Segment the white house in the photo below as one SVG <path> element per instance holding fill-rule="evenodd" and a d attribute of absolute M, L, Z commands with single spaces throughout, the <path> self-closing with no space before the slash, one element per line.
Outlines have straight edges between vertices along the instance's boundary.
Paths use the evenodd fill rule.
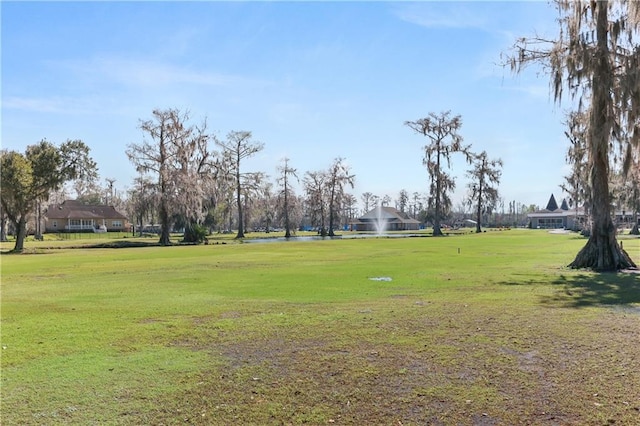
<path fill-rule="evenodd" d="M 563 200 L 559 208 L 557 204 L 554 195 L 552 194 L 545 209 L 534 212 L 527 215 L 530 227 L 536 229 L 582 229 L 587 222 L 587 213 L 585 207 L 579 207 L 576 209 L 569 209 L 565 200 Z M 623 224 L 633 226 L 633 212 L 625 210 L 613 211 L 613 219 L 616 224 Z"/>

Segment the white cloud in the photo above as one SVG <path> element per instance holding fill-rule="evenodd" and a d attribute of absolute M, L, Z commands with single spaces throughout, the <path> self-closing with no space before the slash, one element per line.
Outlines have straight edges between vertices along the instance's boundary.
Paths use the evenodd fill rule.
<path fill-rule="evenodd" d="M 469 29 L 482 31 L 499 37 L 505 42 L 512 43 L 518 37 L 536 34 L 540 35 L 555 34 L 557 30 L 556 18 L 554 8 L 543 2 L 534 1 L 526 2 L 487 2 L 480 0 L 463 2 L 451 1 L 428 1 L 406 5 L 402 4 L 393 10 L 394 15 L 404 21 L 432 29 Z"/>
<path fill-rule="evenodd" d="M 8 97 L 3 99 L 2 103 L 3 109 L 12 110 L 19 110 L 37 112 L 60 112 L 62 108 L 62 104 L 59 100 L 53 99 L 30 98 L 20 97 Z"/>
<path fill-rule="evenodd" d="M 528 84 L 530 85 L 515 86 L 517 85 L 509 86 L 501 86 L 500 88 L 503 90 L 521 92 L 533 98 L 544 100 L 550 100 L 551 98 L 550 90 L 548 84 Z"/>
<path fill-rule="evenodd" d="M 128 86 L 148 88 L 184 84 L 203 86 L 267 85 L 269 83 L 234 75 L 197 70 L 149 59 L 127 58 L 102 56 L 87 60 L 63 62 L 56 63 L 58 67 L 65 68 L 82 78 L 90 80 L 99 79 L 105 79 Z"/>
<path fill-rule="evenodd" d="M 26 97 L 10 96 L 3 99 L 2 104 L 3 110 L 17 110 L 35 113 L 75 114 L 89 113 L 95 110 L 95 106 L 91 107 L 92 103 L 78 99 L 57 97 L 46 98 Z"/>
<path fill-rule="evenodd" d="M 402 7 L 395 10 L 395 15 L 402 20 L 411 23 L 425 27 L 438 29 L 445 28 L 454 28 L 458 29 L 467 28 L 473 28 L 485 30 L 487 27 L 487 19 L 483 16 L 477 13 L 477 8 L 472 10 L 459 4 L 426 2 Z"/>
<path fill-rule="evenodd" d="M 18 111 L 30 114 L 43 114 L 45 117 L 47 114 L 76 115 L 82 116 L 93 115 L 103 116 L 112 114 L 121 115 L 125 115 L 136 109 L 133 104 L 120 97 L 103 94 L 96 94 L 92 95 L 70 96 L 35 97 L 23 96 L 8 96 L 2 99 L 2 111 Z"/>

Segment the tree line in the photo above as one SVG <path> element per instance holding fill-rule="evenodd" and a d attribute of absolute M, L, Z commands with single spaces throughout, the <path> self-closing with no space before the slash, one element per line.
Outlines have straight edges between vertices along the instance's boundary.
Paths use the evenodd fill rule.
<path fill-rule="evenodd" d="M 246 171 L 245 160 L 264 149 L 264 143 L 255 140 L 250 131 L 230 131 L 223 140 L 207 130 L 206 120 L 197 126 L 190 123 L 188 114 L 175 109 L 153 111 L 153 119 L 142 121 L 140 126 L 146 137 L 142 143 L 129 145 L 126 154 L 139 173 L 130 196 L 135 201 L 133 209 L 138 225 L 158 216 L 161 229 L 160 244 L 169 244 L 169 230 L 178 222 L 185 230 L 185 242 L 200 242 L 207 233 L 206 227 L 221 230 L 237 229 L 236 238 L 244 238 L 250 210 L 262 210 L 267 230 L 281 215 L 287 237 L 295 231 L 294 224 L 301 208 L 308 212 L 313 225 L 319 227 L 322 234 L 333 235 L 346 197 L 345 187 L 354 183 L 355 176 L 350 173 L 348 165 L 342 158 L 337 158 L 327 170 L 308 172 L 302 177 L 307 195 L 302 201 L 295 196 L 293 182 L 299 180 L 296 168 L 292 167 L 288 158 L 284 158 L 278 169 L 276 188 L 263 171 Z"/>
<path fill-rule="evenodd" d="M 286 157 L 277 169 L 276 188 L 264 172 L 244 170 L 245 160 L 263 149 L 264 143 L 254 140 L 250 131 L 230 131 L 224 140 L 208 132 L 206 121 L 196 125 L 190 124 L 189 115 L 176 109 L 154 110 L 152 119 L 141 122 L 140 127 L 145 135 L 143 142 L 129 145 L 127 155 L 140 174 L 130 194 L 133 206 L 130 210 L 139 225 L 158 216 L 161 230 L 160 244 L 169 244 L 169 230 L 178 222 L 184 230 L 184 240 L 188 242 L 202 241 L 207 232 L 217 227 L 218 231 L 237 229 L 236 238 L 243 238 L 252 212 L 259 212 L 260 221 L 268 231 L 274 222 L 282 224 L 287 238 L 298 228 L 303 218 L 322 236 L 331 236 L 357 214 L 357 199 L 346 190 L 354 187 L 355 177 L 345 159 L 338 156 L 326 170 L 308 171 L 301 177 Z M 481 214 L 494 207 L 498 199 L 497 185 L 500 179 L 501 160 L 488 160 L 486 152 L 474 154 L 466 146 L 463 151 L 474 168 L 467 173 L 471 179 L 469 199 L 478 205 L 477 229 L 480 233 Z M 434 235 L 441 235 L 440 223 L 451 211 L 450 193 L 455 187 L 446 167 L 424 160 L 433 183 L 426 205 L 420 204 L 420 212 L 413 210 L 434 224 Z M 458 149 L 447 145 L 448 138 L 462 140 L 457 133 L 461 125 L 461 116 L 450 118 L 450 111 L 438 115 L 434 113 L 422 122 L 431 123 L 424 135 L 438 135 L 425 149 L 428 158 L 432 149 L 435 156 L 450 159 L 450 154 Z M 401 191 L 398 200 L 399 209 L 404 212 L 409 200 L 406 191 Z M 363 196 L 366 213 L 374 196 L 366 192 Z M 301 183 L 304 194 L 298 197 L 294 192 L 295 183 Z M 391 197 L 386 196 L 379 203 L 387 205 Z"/>
<path fill-rule="evenodd" d="M 577 102 L 577 109 L 568 114 L 566 135 L 570 143 L 566 156 L 572 170 L 561 186 L 571 195 L 570 202 L 577 208 L 582 205 L 589 219 L 588 240 L 569 267 L 608 271 L 637 267 L 617 241 L 612 213 L 617 206 L 627 206 L 636 213 L 640 207 L 640 47 L 636 41 L 640 27 L 640 2 L 629 0 L 555 0 L 560 30 L 556 39 L 520 38 L 506 56 L 505 64 L 518 73 L 531 63 L 541 64 L 550 77 L 551 92 L 558 103 L 568 96 Z M 139 122 L 146 139 L 141 143 L 129 145 L 127 155 L 139 173 L 129 196 L 135 221 L 143 224 L 145 218 L 159 218 L 162 232 L 160 242 L 168 245 L 171 224 L 182 223 L 187 241 L 203 239 L 203 224 L 231 223 L 235 211 L 239 239 L 244 236 L 247 214 L 252 202 L 278 200 L 288 236 L 297 208 L 306 214 L 322 235 L 333 235 L 341 213 L 354 205 L 355 198 L 346 192 L 355 179 L 344 159 L 338 157 L 327 170 L 305 173 L 303 177 L 304 197 L 296 197 L 292 190 L 292 180 L 299 177 L 286 158 L 279 170 L 276 193 L 263 173 L 242 170 L 243 162 L 264 147 L 247 131 L 231 131 L 223 141 L 207 131 L 206 120 L 197 125 L 191 124 L 189 114 L 175 109 L 153 111 L 152 119 Z M 459 154 L 473 167 L 466 173 L 470 180 L 467 199 L 474 205 L 479 233 L 483 214 L 496 207 L 502 163 L 501 159 L 491 159 L 486 152 L 473 153 L 460 136 L 461 117 L 444 112 L 404 123 L 415 132 L 427 138 L 422 161 L 429 175 L 429 189 L 424 212 L 433 225 L 435 235 L 442 235 L 441 223 L 451 209 L 451 195 L 456 183 L 450 172 L 452 155 Z M 1 154 L 2 166 L 1 216 L 9 218 L 17 231 L 16 251 L 22 250 L 28 215 L 66 182 L 72 180 L 79 189 L 97 175 L 96 163 L 88 156 L 89 148 L 81 141 L 68 141 L 57 147 L 45 140 L 21 153 L 3 150 Z M 398 205 L 407 206 L 409 194 L 401 193 Z M 371 196 L 363 194 L 365 206 L 371 201 Z M 276 218 L 269 212 L 267 222 Z"/>
<path fill-rule="evenodd" d="M 355 184 L 355 176 L 344 158 L 336 157 L 327 169 L 306 172 L 300 176 L 287 157 L 281 160 L 274 183 L 265 172 L 245 170 L 246 160 L 262 150 L 265 144 L 255 140 L 250 131 L 230 131 L 224 139 L 209 131 L 206 119 L 194 124 L 189 113 L 175 109 L 156 109 L 150 119 L 138 121 L 143 137 L 141 142 L 128 144 L 126 154 L 138 173 L 125 198 L 114 189 L 115 179 L 107 179 L 107 188 L 99 188 L 97 165 L 89 155 L 89 147 L 81 141 L 69 141 L 57 146 L 47 141 L 28 147 L 24 153 L 2 150 L 2 216 L 8 218 L 16 231 L 16 251 L 22 251 L 28 217 L 48 202 L 60 203 L 66 199 L 65 184 L 70 183 L 80 201 L 90 204 L 113 204 L 127 212 L 133 224 L 142 232 L 146 224 L 158 224 L 160 245 L 170 245 L 170 230 L 177 228 L 184 230 L 183 242 L 202 242 L 210 232 L 227 232 L 237 229 L 236 238 L 243 238 L 248 226 L 257 221 L 266 232 L 276 226 L 282 226 L 288 238 L 304 223 L 323 236 L 331 236 L 359 214 L 357 197 L 347 191 Z M 449 173 L 451 154 L 462 151 L 473 167 L 467 173 L 470 178 L 468 202 L 477 204 L 477 231 L 480 232 L 481 216 L 497 206 L 501 160 L 487 160 L 487 153 L 472 154 L 469 146 L 459 146 L 461 117 L 445 112 L 406 124 L 431 139 L 425 147 L 424 163 L 431 179 L 430 196 L 414 193 L 411 200 L 406 190 L 401 190 L 396 201 L 397 208 L 434 225 L 434 235 L 442 235 L 441 222 L 451 215 L 451 194 L 456 184 Z M 378 205 L 386 206 L 391 203 L 391 196 L 379 197 L 367 192 L 361 195 L 365 212 Z M 295 194 L 296 184 L 301 184 L 303 194 Z"/>

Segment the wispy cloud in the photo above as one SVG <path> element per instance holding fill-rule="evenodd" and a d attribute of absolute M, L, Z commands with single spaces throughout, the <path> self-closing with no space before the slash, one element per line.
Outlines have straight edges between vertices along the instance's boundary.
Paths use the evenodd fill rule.
<path fill-rule="evenodd" d="M 551 99 L 551 96 L 548 84 L 530 84 L 521 86 L 517 85 L 505 86 L 501 86 L 500 89 L 504 90 L 520 92 L 525 94 L 530 97 L 538 99 L 542 99 L 547 100 Z"/>
<path fill-rule="evenodd" d="M 403 21 L 431 29 L 443 29 L 476 30 L 495 35 L 506 41 L 511 42 L 517 37 L 525 36 L 529 34 L 546 34 L 555 27 L 553 8 L 543 9 L 536 7 L 535 2 L 518 2 L 516 7 L 514 2 L 462 2 L 446 1 L 442 2 L 426 1 L 424 2 L 406 4 L 402 2 L 391 10 L 394 15 Z M 478 7 L 477 3 L 482 3 L 482 7 Z"/>
<path fill-rule="evenodd" d="M 405 5 L 395 9 L 394 14 L 399 18 L 404 21 L 425 27 L 437 29 L 448 28 L 460 29 L 465 28 L 473 28 L 483 30 L 488 29 L 488 21 L 486 17 L 477 13 L 477 8 L 472 10 L 459 3 L 442 3 L 426 2 L 417 4 Z"/>
<path fill-rule="evenodd" d="M 69 70 L 84 79 L 97 79 L 110 81 L 132 87 L 149 88 L 185 84 L 204 86 L 264 85 L 269 83 L 240 76 L 199 70 L 164 62 L 157 61 L 150 59 L 126 58 L 114 56 L 101 56 L 87 60 L 60 62 L 55 65 Z"/>
<path fill-rule="evenodd" d="M 21 110 L 25 111 L 54 113 L 62 111 L 62 104 L 59 100 L 53 99 L 31 98 L 19 97 L 9 97 L 3 98 L 2 105 L 3 109 L 12 110 Z"/>
<path fill-rule="evenodd" d="M 123 114 L 132 108 L 132 104 L 128 102 L 124 99 L 106 94 L 87 94 L 78 96 L 55 96 L 47 97 L 25 96 L 8 96 L 3 98 L 2 103 L 2 107 L 3 111 L 16 111 L 25 112 L 31 114 L 41 114 L 45 115 L 49 114 L 85 116 L 92 115 Z"/>
<path fill-rule="evenodd" d="M 85 60 L 59 61 L 52 61 L 47 64 L 50 75 L 59 76 L 57 85 L 52 87 L 48 95 L 37 91 L 18 93 L 6 93 L 2 100 L 2 111 L 18 111 L 36 114 L 85 115 L 100 114 L 120 114 L 133 111 L 138 115 L 140 110 L 156 104 L 189 105 L 196 107 L 207 103 L 211 96 L 226 96 L 225 101 L 230 101 L 228 94 L 235 94 L 242 97 L 249 93 L 271 90 L 276 83 L 263 79 L 220 73 L 211 72 L 206 69 L 177 65 L 171 62 L 140 58 L 127 58 L 115 56 L 100 56 Z"/>

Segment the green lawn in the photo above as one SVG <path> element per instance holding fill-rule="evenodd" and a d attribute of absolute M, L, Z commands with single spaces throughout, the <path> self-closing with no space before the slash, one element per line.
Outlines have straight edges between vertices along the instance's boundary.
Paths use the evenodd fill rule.
<path fill-rule="evenodd" d="M 65 241 L 27 242 L 28 255 L 2 254 L 1 424 L 358 424 L 640 424 L 640 274 L 597 274 L 565 268 L 586 241 L 573 234 L 551 234 L 544 231 L 511 230 L 436 238 L 385 238 L 239 244 L 227 239 L 205 246 L 109 248 L 73 248 Z M 640 264 L 640 239 L 623 236 L 625 250 Z M 72 246 L 92 245 L 96 242 L 78 240 Z"/>

